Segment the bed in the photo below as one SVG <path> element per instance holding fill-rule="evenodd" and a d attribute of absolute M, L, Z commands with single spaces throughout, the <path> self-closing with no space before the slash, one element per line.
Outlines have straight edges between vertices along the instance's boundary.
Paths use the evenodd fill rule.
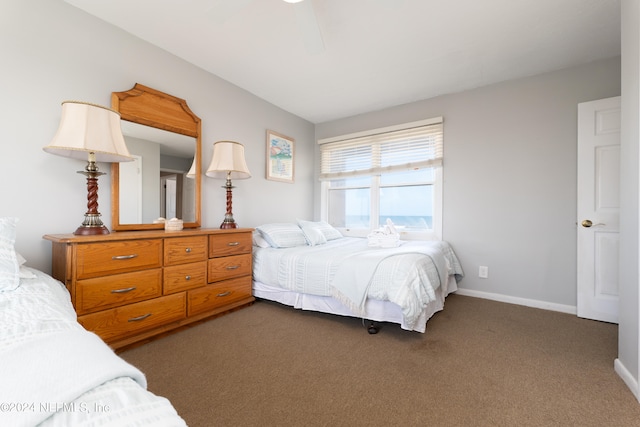
<path fill-rule="evenodd" d="M 457 290 L 457 283 L 464 275 L 461 265 L 450 244 L 444 241 L 398 241 L 395 247 L 371 247 L 368 238 L 345 237 L 337 230 L 324 221 L 299 221 L 295 223 L 278 223 L 261 225 L 254 230 L 253 265 L 253 291 L 255 297 L 278 302 L 299 309 L 317 311 L 339 315 L 357 317 L 371 321 L 397 323 L 402 329 L 424 333 L 427 321 L 433 314 L 443 309 L 446 296 Z"/>
<path fill-rule="evenodd" d="M 61 283 L 42 271 L 27 267 L 23 259 L 14 249 L 16 219 L 0 217 L 0 356 L 0 425 L 7 426 L 187 426 L 169 401 L 146 390 L 146 380 L 144 374 L 118 356 L 96 335 L 83 329 L 77 321 L 68 291 Z"/>

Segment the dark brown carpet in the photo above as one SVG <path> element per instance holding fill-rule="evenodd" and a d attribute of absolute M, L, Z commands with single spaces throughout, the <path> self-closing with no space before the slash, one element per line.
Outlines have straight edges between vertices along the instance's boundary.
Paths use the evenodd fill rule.
<path fill-rule="evenodd" d="M 190 426 L 448 426 L 640 426 L 640 405 L 612 368 L 617 352 L 617 325 L 585 320 L 571 315 L 452 294 L 447 300 L 445 309 L 430 320 L 425 334 L 405 331 L 395 324 L 384 324 L 377 335 L 368 334 L 361 320 L 303 311 L 265 301 L 121 353 L 122 357 L 146 373 L 150 390 L 169 399 Z"/>

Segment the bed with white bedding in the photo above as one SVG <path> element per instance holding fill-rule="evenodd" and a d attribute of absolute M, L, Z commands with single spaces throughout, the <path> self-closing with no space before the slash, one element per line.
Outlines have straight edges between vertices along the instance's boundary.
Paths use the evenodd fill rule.
<path fill-rule="evenodd" d="M 443 241 L 400 241 L 398 247 L 390 248 L 370 247 L 366 238 L 344 237 L 327 223 L 319 222 L 299 221 L 298 224 L 269 224 L 257 227 L 254 236 L 253 265 L 253 290 L 256 297 L 275 301 L 297 308 L 400 324 L 403 329 L 421 332 L 425 332 L 427 320 L 436 312 L 443 309 L 446 296 L 457 289 L 457 283 L 464 275 L 458 259 L 450 245 Z M 301 230 L 302 238 L 296 227 Z"/>
<path fill-rule="evenodd" d="M 0 218 L 0 379 L 0 425 L 7 426 L 187 426 L 169 401 L 148 391 L 145 376 L 136 368 L 119 357 L 96 335 L 87 331 L 77 322 L 68 291 L 60 282 L 41 271 L 21 265 L 19 256 L 13 248 L 15 237 L 15 220 L 11 218 Z"/>

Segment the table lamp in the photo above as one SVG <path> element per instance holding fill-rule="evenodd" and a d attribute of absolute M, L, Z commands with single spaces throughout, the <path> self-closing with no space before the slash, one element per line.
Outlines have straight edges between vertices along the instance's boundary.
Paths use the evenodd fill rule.
<path fill-rule="evenodd" d="M 238 142 L 230 141 L 219 141 L 214 144 L 212 160 L 205 174 L 209 177 L 222 179 L 226 179 L 226 183 L 222 188 L 226 188 L 226 214 L 220 228 L 227 229 L 238 228 L 234 220 L 232 210 L 232 187 L 231 179 L 246 179 L 252 177 L 246 164 L 244 154 L 244 146 Z"/>
<path fill-rule="evenodd" d="M 77 171 L 87 177 L 87 210 L 83 224 L 72 234 L 79 235 L 90 235 L 109 234 L 109 230 L 103 224 L 98 211 L 98 177 L 105 174 L 99 171 L 96 162 L 121 162 L 133 160 L 126 146 L 120 124 L 120 114 L 112 109 L 94 104 L 76 101 L 63 101 L 62 106 L 62 113 L 59 127 L 51 143 L 43 148 L 44 152 L 77 159 L 87 159 L 88 163 L 84 171 Z"/>

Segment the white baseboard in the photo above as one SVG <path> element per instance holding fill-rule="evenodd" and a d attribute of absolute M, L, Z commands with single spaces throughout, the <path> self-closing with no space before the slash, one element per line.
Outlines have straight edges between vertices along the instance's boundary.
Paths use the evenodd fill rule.
<path fill-rule="evenodd" d="M 637 381 L 631 374 L 628 370 L 617 357 L 614 362 L 614 371 L 618 374 L 628 387 L 634 395 L 638 401 L 640 401 L 639 386 Z"/>
<path fill-rule="evenodd" d="M 542 301 L 504 295 L 460 288 L 459 288 L 455 293 L 461 295 L 486 299 L 536 308 L 560 312 L 576 315 L 577 313 L 577 307 L 573 306 L 553 303 Z"/>

